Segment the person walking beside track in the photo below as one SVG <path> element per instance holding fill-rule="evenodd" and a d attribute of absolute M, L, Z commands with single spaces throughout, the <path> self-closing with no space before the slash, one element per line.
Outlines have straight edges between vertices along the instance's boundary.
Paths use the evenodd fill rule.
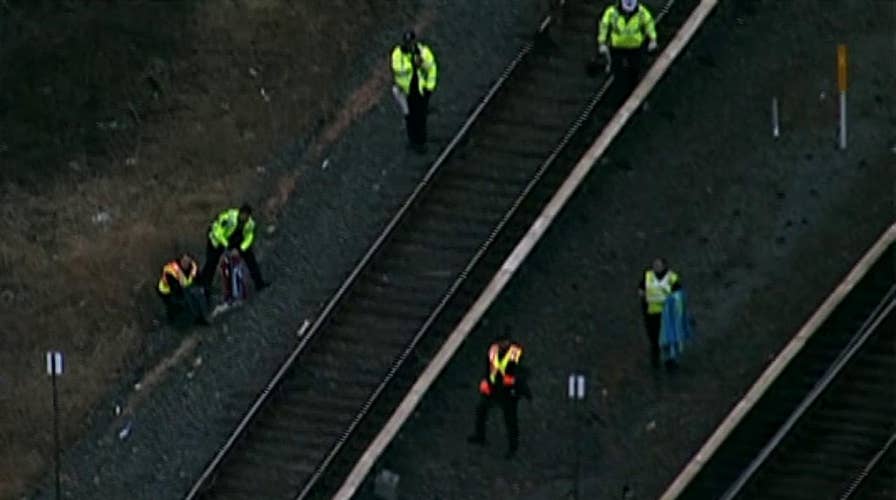
<path fill-rule="evenodd" d="M 656 258 L 653 262 L 651 268 L 646 269 L 643 274 L 638 286 L 638 294 L 640 298 L 643 311 L 645 327 L 649 343 L 651 364 L 655 367 L 660 366 L 660 334 L 662 323 L 662 315 L 665 303 L 671 293 L 681 289 L 681 282 L 677 273 L 669 269 L 666 260 L 662 258 Z"/>
<path fill-rule="evenodd" d="M 520 344 L 510 340 L 508 336 L 504 335 L 491 344 L 488 350 L 488 363 L 485 375 L 479 384 L 480 400 L 476 410 L 475 426 L 474 433 L 466 439 L 471 443 L 482 445 L 486 444 L 485 427 L 488 412 L 493 405 L 498 404 L 502 410 L 507 430 L 508 446 L 505 458 L 512 458 L 518 449 L 519 437 L 517 414 L 517 404 L 520 396 L 531 400 L 531 394 L 519 365 L 523 350 Z"/>
<path fill-rule="evenodd" d="M 653 17 L 649 9 L 637 0 L 619 0 L 617 4 L 612 4 L 606 8 L 599 22 L 598 37 L 598 48 L 599 54 L 610 60 L 614 76 L 626 95 L 630 94 L 638 84 L 644 52 L 645 36 L 648 40 L 647 50 L 651 52 L 657 49 L 657 36 Z M 609 36 L 609 48 L 607 44 Z"/>
<path fill-rule="evenodd" d="M 235 208 L 228 209 L 220 213 L 209 228 L 206 251 L 206 258 L 201 275 L 201 282 L 207 290 L 213 281 L 220 258 L 225 250 L 238 250 L 245 262 L 257 291 L 266 288 L 269 284 L 263 280 L 259 267 L 252 248 L 256 223 L 252 217 L 252 209 L 250 205 L 244 203 L 239 209 Z"/>
<path fill-rule="evenodd" d="M 408 140 L 411 146 L 419 152 L 424 152 L 427 135 L 427 119 L 429 99 L 436 87 L 438 72 L 435 56 L 429 46 L 418 41 L 414 31 L 408 31 L 404 34 L 402 43 L 394 47 L 391 56 L 391 65 L 394 77 L 393 94 L 401 107 L 405 117 Z"/>

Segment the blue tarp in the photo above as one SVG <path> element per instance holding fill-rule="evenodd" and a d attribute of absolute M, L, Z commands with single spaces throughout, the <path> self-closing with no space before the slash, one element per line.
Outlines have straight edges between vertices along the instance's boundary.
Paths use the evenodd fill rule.
<path fill-rule="evenodd" d="M 693 335 L 692 328 L 686 305 L 686 296 L 683 290 L 677 290 L 669 295 L 665 302 L 662 314 L 660 338 L 660 348 L 664 361 L 677 361 L 683 349 L 684 345 Z"/>

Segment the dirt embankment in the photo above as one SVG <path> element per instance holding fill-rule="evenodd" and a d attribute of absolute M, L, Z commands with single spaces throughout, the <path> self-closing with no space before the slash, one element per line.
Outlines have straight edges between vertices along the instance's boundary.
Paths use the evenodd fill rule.
<path fill-rule="evenodd" d="M 52 348 L 66 351 L 68 371 L 60 382 L 63 441 L 71 441 L 85 428 L 90 407 L 112 383 L 144 362 L 139 358 L 147 333 L 156 328 L 160 311 L 153 291 L 160 265 L 181 249 L 201 253 L 203 228 L 218 209 L 247 200 L 275 209 L 264 202 L 283 179 L 265 166 L 273 156 L 339 112 L 338 97 L 350 77 L 366 31 L 397 7 L 386 1 L 311 0 L 300 2 L 261 0 L 205 3 L 136 1 L 123 4 L 64 2 L 42 3 L 0 0 L 0 201 L 0 315 L 3 324 L 0 351 L 0 498 L 21 490 L 51 459 L 50 392 L 43 374 L 43 351 Z"/>

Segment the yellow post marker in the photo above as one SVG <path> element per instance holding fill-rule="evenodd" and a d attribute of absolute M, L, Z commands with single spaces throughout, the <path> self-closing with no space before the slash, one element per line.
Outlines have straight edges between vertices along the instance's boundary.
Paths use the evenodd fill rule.
<path fill-rule="evenodd" d="M 837 62 L 838 84 L 840 107 L 840 124 L 839 143 L 840 149 L 845 149 L 847 142 L 846 96 L 847 88 L 847 49 L 845 44 L 839 44 L 837 47 Z"/>

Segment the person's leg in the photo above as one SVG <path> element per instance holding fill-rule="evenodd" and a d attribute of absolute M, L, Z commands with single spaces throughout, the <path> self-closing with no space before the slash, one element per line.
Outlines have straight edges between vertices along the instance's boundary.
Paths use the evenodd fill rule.
<path fill-rule="evenodd" d="M 491 397 L 483 395 L 481 395 L 480 400 L 476 408 L 474 433 L 468 439 L 468 441 L 481 444 L 485 442 L 485 426 L 488 413 L 492 403 Z"/>
<path fill-rule="evenodd" d="M 157 292 L 165 307 L 166 311 L 166 316 L 169 322 L 176 320 L 177 313 L 175 305 L 170 296 L 170 294 L 164 294 L 160 292 Z"/>
<path fill-rule="evenodd" d="M 210 287 L 217 269 L 220 258 L 224 250 L 223 246 L 221 247 L 214 247 L 211 243 L 211 241 L 207 239 L 207 243 L 205 255 L 205 261 L 199 276 L 199 283 L 206 288 Z"/>
<path fill-rule="evenodd" d="M 425 144 L 427 140 L 427 121 L 428 115 L 430 94 L 428 92 L 421 96 L 420 113 L 419 134 L 418 138 L 421 145 Z"/>
<path fill-rule="evenodd" d="M 263 279 L 258 264 L 251 247 L 248 249 L 240 253 L 252 278 L 256 290 L 260 290 L 266 287 L 267 283 Z"/>
<path fill-rule="evenodd" d="M 408 113 L 405 118 L 406 119 L 407 133 L 407 137 L 409 144 L 414 145 L 416 142 L 416 123 L 418 119 L 417 116 L 419 112 L 420 104 L 415 92 L 412 90 L 407 94 Z"/>
<path fill-rule="evenodd" d="M 650 358 L 653 366 L 659 366 L 660 359 L 659 338 L 661 323 L 661 314 L 645 314 L 644 320 L 650 349 Z"/>
<path fill-rule="evenodd" d="M 507 433 L 508 443 L 508 448 L 507 453 L 508 457 L 514 455 L 518 449 L 519 437 L 519 433 L 517 413 L 517 408 L 518 398 L 514 397 L 507 397 L 503 402 L 502 406 Z"/>

